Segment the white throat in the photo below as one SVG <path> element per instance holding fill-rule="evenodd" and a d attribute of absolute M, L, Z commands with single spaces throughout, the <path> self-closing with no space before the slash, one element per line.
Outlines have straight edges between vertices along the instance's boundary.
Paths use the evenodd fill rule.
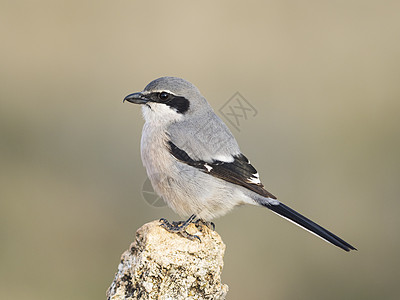
<path fill-rule="evenodd" d="M 152 126 L 164 126 L 174 122 L 179 121 L 183 119 L 183 115 L 177 112 L 165 104 L 152 102 L 148 102 L 146 105 L 142 105 L 142 113 L 146 123 L 152 124 Z"/>

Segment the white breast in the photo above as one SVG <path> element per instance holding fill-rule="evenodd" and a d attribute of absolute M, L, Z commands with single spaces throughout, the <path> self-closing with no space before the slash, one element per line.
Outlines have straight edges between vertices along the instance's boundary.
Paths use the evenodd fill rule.
<path fill-rule="evenodd" d="M 145 124 L 142 131 L 141 148 L 141 157 L 149 178 L 156 193 L 161 196 L 166 203 L 177 213 L 182 216 L 187 216 L 194 214 L 206 220 L 210 220 L 215 217 L 225 214 L 238 204 L 242 204 L 251 200 L 245 200 L 243 193 L 234 186 L 199 170 L 195 168 L 180 162 L 170 153 L 168 142 L 169 138 L 165 131 L 163 124 L 157 123 L 155 118 L 147 115 Z M 152 112 L 149 108 L 145 108 L 146 114 L 151 114 Z"/>

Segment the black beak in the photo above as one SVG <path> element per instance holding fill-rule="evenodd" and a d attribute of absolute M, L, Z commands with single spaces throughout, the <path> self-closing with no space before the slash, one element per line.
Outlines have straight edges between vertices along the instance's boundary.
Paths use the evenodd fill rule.
<path fill-rule="evenodd" d="M 124 98 L 123 102 L 127 101 L 132 103 L 139 104 L 145 104 L 149 101 L 141 92 L 137 92 L 129 95 Z"/>

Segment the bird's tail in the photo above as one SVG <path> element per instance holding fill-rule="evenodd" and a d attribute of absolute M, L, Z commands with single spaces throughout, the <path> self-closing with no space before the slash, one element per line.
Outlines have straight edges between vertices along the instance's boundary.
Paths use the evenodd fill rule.
<path fill-rule="evenodd" d="M 357 249 L 348 243 L 329 231 L 325 229 L 299 213 L 284 204 L 280 202 L 276 205 L 269 203 L 260 203 L 280 216 L 290 221 L 308 231 L 316 235 L 326 241 L 341 248 L 346 251 L 357 250 Z"/>

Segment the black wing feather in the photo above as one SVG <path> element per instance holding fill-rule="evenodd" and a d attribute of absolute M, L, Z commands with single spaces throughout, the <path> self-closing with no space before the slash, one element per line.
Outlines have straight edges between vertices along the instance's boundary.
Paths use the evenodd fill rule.
<path fill-rule="evenodd" d="M 183 150 L 178 147 L 169 140 L 170 151 L 173 156 L 180 161 L 198 169 L 213 176 L 244 187 L 262 196 L 274 199 L 276 199 L 276 197 L 264 189 L 263 183 L 255 183 L 250 181 L 251 179 L 257 171 L 250 163 L 248 159 L 242 154 L 235 156 L 233 162 L 214 161 L 210 163 L 203 161 L 194 160 Z"/>

